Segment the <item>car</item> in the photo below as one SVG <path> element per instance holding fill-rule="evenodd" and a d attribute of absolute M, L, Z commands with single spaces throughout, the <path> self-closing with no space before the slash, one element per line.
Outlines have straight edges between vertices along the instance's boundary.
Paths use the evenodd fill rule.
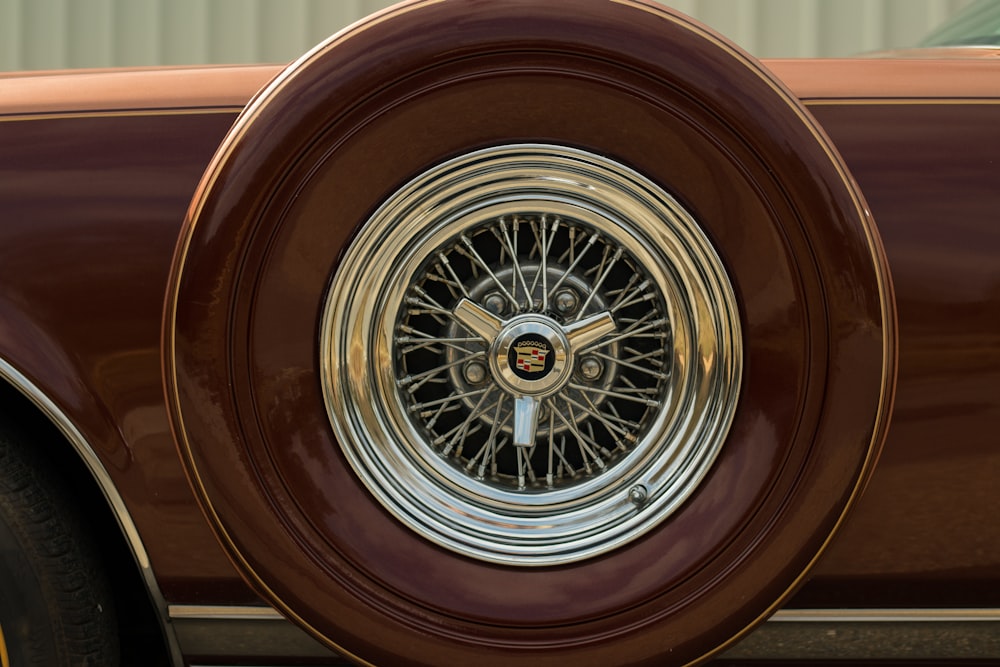
<path fill-rule="evenodd" d="M 1 665 L 373 664 L 388 665 L 722 664 L 786 660 L 986 660 L 1000 658 L 1000 391 L 999 63 L 996 49 L 954 49 L 952 32 L 928 50 L 857 59 L 757 61 L 713 31 L 671 9 L 641 0 L 411 2 L 394 6 L 339 32 L 289 66 L 182 67 L 5 74 L 0 79 L 0 652 Z"/>

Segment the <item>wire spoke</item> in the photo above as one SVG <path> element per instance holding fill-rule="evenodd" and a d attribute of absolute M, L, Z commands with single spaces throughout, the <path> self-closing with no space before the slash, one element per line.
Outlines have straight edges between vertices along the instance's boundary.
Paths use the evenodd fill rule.
<path fill-rule="evenodd" d="M 421 349 L 425 349 L 434 345 L 440 345 L 467 354 L 471 354 L 475 352 L 458 343 L 481 343 L 481 339 L 477 337 L 459 337 L 437 336 L 418 330 L 406 325 L 400 325 L 399 330 L 406 335 L 395 337 L 395 342 L 399 345 L 407 345 L 399 352 L 404 356 L 409 353 Z"/>
<path fill-rule="evenodd" d="M 496 474 L 496 454 L 506 443 L 506 437 L 498 445 L 496 439 L 501 427 L 505 420 L 501 420 L 501 413 L 506 397 L 502 395 L 497 403 L 492 427 L 486 442 L 476 455 L 470 459 L 466 466 L 466 470 L 471 470 L 479 460 L 479 466 L 477 474 L 480 478 L 484 477 L 487 464 L 489 464 L 491 469 L 491 474 Z"/>
<path fill-rule="evenodd" d="M 437 254 L 440 263 L 438 266 L 438 270 L 442 266 L 451 278 L 458 286 L 463 297 L 467 298 L 471 298 L 470 294 L 462 281 L 456 273 L 454 269 L 451 265 L 446 255 L 442 251 Z"/>
<path fill-rule="evenodd" d="M 476 250 L 472 242 L 467 235 L 463 234 L 460 238 L 473 259 L 478 263 L 481 268 L 492 280 L 500 291 L 510 302 L 516 312 L 520 312 L 520 307 L 516 299 L 506 288 L 486 262 L 482 258 Z"/>
<path fill-rule="evenodd" d="M 442 398 L 421 403 L 414 404 L 409 408 L 411 412 L 417 412 L 426 408 L 459 399 L 467 398 L 480 395 L 489 390 L 487 389 L 481 389 L 452 395 Z"/>
<path fill-rule="evenodd" d="M 600 275 L 591 288 L 591 290 L 586 300 L 579 308 L 575 319 L 578 320 L 582 317 L 584 313 L 617 263 L 621 258 L 624 251 L 619 247 L 610 260 L 605 263 L 606 254 L 610 247 L 606 247 L 605 257 L 602 260 L 602 269 Z"/>
<path fill-rule="evenodd" d="M 482 395 L 473 409 L 462 423 L 437 438 L 432 444 L 439 445 L 448 440 L 447 444 L 442 450 L 442 455 L 448 456 L 457 443 L 459 445 L 455 455 L 460 456 L 462 452 L 466 438 L 481 427 L 476 423 L 481 414 L 488 412 L 495 404 L 491 404 L 483 408 L 483 404 L 493 390 L 492 386 Z"/>
<path fill-rule="evenodd" d="M 510 233 L 505 219 L 500 217 L 499 224 L 499 232 L 494 228 L 492 230 L 502 247 L 506 248 L 512 259 L 513 272 L 512 279 L 512 291 L 516 296 L 517 290 L 517 282 L 520 282 L 522 288 L 526 296 L 526 303 L 523 309 L 530 309 L 532 305 L 531 300 L 531 293 L 524 277 L 520 263 L 518 259 L 517 246 L 517 236 L 519 224 L 516 216 L 512 223 L 514 237 L 511 239 Z"/>
<path fill-rule="evenodd" d="M 607 418 L 607 416 L 600 412 L 589 398 L 585 395 L 582 396 L 588 401 L 589 405 L 585 405 L 580 403 L 567 394 L 561 396 L 566 402 L 573 405 L 582 410 L 604 425 L 611 434 L 618 434 L 624 437 L 629 436 L 629 429 L 619 425 L 612 424 Z"/>
<path fill-rule="evenodd" d="M 641 326 L 634 326 L 628 327 L 618 335 L 603 339 L 599 341 L 581 349 L 580 352 L 585 352 L 610 345 L 617 342 L 638 336 L 652 330 L 665 327 L 668 323 L 666 319 L 662 318 Z"/>
<path fill-rule="evenodd" d="M 575 437 L 582 456 L 582 463 L 587 474 L 593 474 L 592 461 L 600 470 L 605 467 L 604 463 L 591 447 L 592 443 L 578 430 L 570 407 L 569 409 L 572 417 L 568 418 L 557 408 L 553 405 L 553 409 L 560 420 L 570 431 Z"/>
<path fill-rule="evenodd" d="M 540 263 L 531 287 L 531 291 L 533 295 L 541 279 L 541 286 L 542 302 L 541 307 L 543 312 L 548 310 L 548 262 L 550 250 L 561 221 L 559 217 L 554 218 L 548 237 L 546 237 L 546 228 L 547 216 L 543 215 L 539 221 L 540 233 L 533 220 L 531 226 L 540 254 Z"/>
<path fill-rule="evenodd" d="M 642 398 L 638 396 L 613 389 L 611 390 L 606 390 L 596 387 L 590 387 L 576 383 L 569 383 L 567 386 L 582 392 L 586 392 L 633 402 L 641 403 L 651 407 L 658 407 L 659 403 L 655 400 Z"/>
<path fill-rule="evenodd" d="M 644 353 L 631 347 L 625 346 L 622 350 L 629 354 L 634 355 L 623 359 L 627 362 L 647 361 L 661 368 L 664 364 L 660 358 L 665 354 L 663 348 L 656 348 L 648 352 Z"/>
<path fill-rule="evenodd" d="M 667 379 L 669 375 L 661 371 L 644 367 L 616 357 L 597 351 L 593 351 L 588 354 L 613 362 L 617 364 L 634 370 L 638 372 L 645 373 L 659 379 Z"/>
<path fill-rule="evenodd" d="M 411 394 L 429 379 L 448 369 L 464 363 L 471 360 L 485 357 L 485 351 L 478 351 L 466 356 L 414 375 L 408 375 L 398 381 L 398 384 L 402 387 L 407 387 Z"/>
<path fill-rule="evenodd" d="M 599 234 L 595 232 L 590 237 L 581 251 L 573 260 L 553 286 L 547 290 L 547 298 L 551 298 L 558 289 L 563 283 L 574 271 L 589 249 L 592 248 L 599 238 Z M 571 230 L 576 229 L 571 227 Z"/>

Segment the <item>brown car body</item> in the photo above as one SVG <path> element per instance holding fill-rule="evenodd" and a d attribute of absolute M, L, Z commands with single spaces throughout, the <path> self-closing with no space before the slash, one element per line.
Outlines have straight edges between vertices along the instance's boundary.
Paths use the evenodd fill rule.
<path fill-rule="evenodd" d="M 82 460 L 106 501 L 87 507 L 88 514 L 117 518 L 121 542 L 134 553 L 142 577 L 124 571 L 115 576 L 131 586 L 145 585 L 177 659 L 221 659 L 218 653 L 280 659 L 282 651 L 317 657 L 324 650 L 287 628 L 243 580 L 213 534 L 186 479 L 168 417 L 161 368 L 161 323 L 172 256 L 193 193 L 217 147 L 248 100 L 281 69 L 268 66 L 29 73 L 0 77 L 0 377 L 64 432 L 66 443 L 48 443 L 52 456 Z M 891 267 L 898 317 L 898 377 L 888 437 L 866 491 L 806 581 L 782 611 L 795 629 L 854 627 L 863 636 L 867 615 L 892 617 L 879 630 L 906 629 L 908 613 L 930 631 L 931 615 L 969 634 L 972 655 L 952 646 L 952 657 L 991 657 L 1000 621 L 1000 390 L 1000 152 L 1000 60 L 937 58 L 767 62 L 767 66 L 804 102 L 836 146 L 867 199 Z M 731 657 L 880 657 L 870 635 L 865 643 L 775 649 L 765 640 L 783 624 L 773 621 L 731 653 Z M 272 645 L 237 644 L 230 629 L 271 627 Z M 947 643 L 932 631 L 910 643 L 934 659 Z"/>

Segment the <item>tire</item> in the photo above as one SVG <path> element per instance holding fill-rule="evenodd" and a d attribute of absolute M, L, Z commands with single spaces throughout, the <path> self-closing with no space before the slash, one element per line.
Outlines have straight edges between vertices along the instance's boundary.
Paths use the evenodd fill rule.
<path fill-rule="evenodd" d="M 0 629 L 9 667 L 46 666 L 103 667 L 118 665 L 117 629 L 111 592 L 92 541 L 58 478 L 29 450 L 20 434 L 0 424 L 0 599 Z"/>
<path fill-rule="evenodd" d="M 219 539 L 261 594 L 329 646 L 366 663 L 431 665 L 684 664 L 710 657 L 761 621 L 790 595 L 839 527 L 870 474 L 885 434 L 895 375 L 894 305 L 885 257 L 858 188 L 810 114 L 758 63 L 689 19 L 642 2 L 509 2 L 407 2 L 339 34 L 291 67 L 254 99 L 219 150 L 196 195 L 175 256 L 163 330 L 167 399 L 184 464 Z M 578 261 L 577 236 L 597 249 Z M 622 293 L 645 305 L 620 306 Z"/>

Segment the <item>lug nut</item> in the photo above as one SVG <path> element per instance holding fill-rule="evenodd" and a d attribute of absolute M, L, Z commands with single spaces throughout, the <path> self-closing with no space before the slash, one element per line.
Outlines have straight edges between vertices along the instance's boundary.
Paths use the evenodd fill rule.
<path fill-rule="evenodd" d="M 478 384 L 483 382 L 486 378 L 487 369 L 484 364 L 476 361 L 467 363 L 463 370 L 464 377 L 467 382 L 471 384 Z"/>
<path fill-rule="evenodd" d="M 594 356 L 584 357 L 580 364 L 580 371 L 583 378 L 589 381 L 593 381 L 597 379 L 603 374 L 604 368 L 602 362 Z"/>
<path fill-rule="evenodd" d="M 577 295 L 571 290 L 562 290 L 555 295 L 555 306 L 558 311 L 563 314 L 571 313 L 577 306 L 578 302 Z"/>
<path fill-rule="evenodd" d="M 494 292 L 487 295 L 484 300 L 484 306 L 486 309 L 494 314 L 500 314 L 503 312 L 505 304 L 505 299 L 501 294 Z"/>

